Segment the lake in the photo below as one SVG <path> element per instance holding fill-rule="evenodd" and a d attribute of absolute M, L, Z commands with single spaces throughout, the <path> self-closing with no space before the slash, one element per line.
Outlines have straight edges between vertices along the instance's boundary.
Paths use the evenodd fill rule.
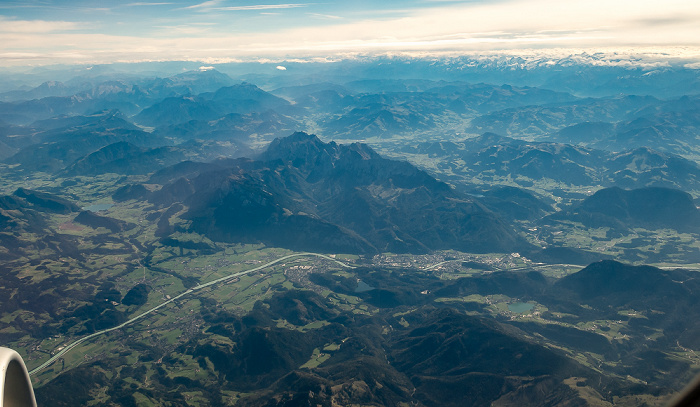
<path fill-rule="evenodd" d="M 520 302 L 516 303 L 508 304 L 508 308 L 511 312 L 518 313 L 525 313 L 530 311 L 534 308 L 535 304 Z"/>
<path fill-rule="evenodd" d="M 356 289 L 355 290 L 356 293 L 360 293 L 373 290 L 376 287 L 373 287 L 369 285 L 363 281 L 362 280 L 358 280 Z"/>

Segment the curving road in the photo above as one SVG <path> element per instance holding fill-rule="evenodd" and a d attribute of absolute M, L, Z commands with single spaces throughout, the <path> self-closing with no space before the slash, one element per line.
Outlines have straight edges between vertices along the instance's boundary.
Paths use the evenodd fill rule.
<path fill-rule="evenodd" d="M 304 253 L 298 253 L 285 256 L 249 270 L 235 273 L 212 281 L 204 284 L 195 286 L 172 298 L 140 314 L 117 326 L 93 333 L 77 340 L 71 343 L 42 364 L 29 372 L 30 377 L 48 366 L 78 345 L 95 337 L 124 327 L 148 315 L 174 301 L 199 290 L 233 278 L 260 270 L 290 258 L 305 256 L 311 256 L 320 257 L 334 262 L 343 267 L 350 268 L 355 268 L 328 256 L 321 254 L 306 252 Z"/>
<path fill-rule="evenodd" d="M 440 266 L 447 263 L 452 262 L 463 262 L 467 260 L 459 259 L 454 259 L 452 260 L 447 260 L 434 264 L 430 266 L 425 267 L 424 270 L 430 270 Z"/>

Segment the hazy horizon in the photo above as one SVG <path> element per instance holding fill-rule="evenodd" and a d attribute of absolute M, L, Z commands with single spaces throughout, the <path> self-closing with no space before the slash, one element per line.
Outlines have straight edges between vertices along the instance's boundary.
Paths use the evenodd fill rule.
<path fill-rule="evenodd" d="M 700 63 L 700 5 L 681 0 L 673 0 L 662 3 L 622 1 L 612 3 L 599 0 L 584 2 L 556 2 L 549 0 L 470 1 L 429 0 L 343 3 L 286 3 L 271 1 L 255 3 L 231 0 L 147 2 L 120 3 L 115 1 L 101 2 L 98 7 L 89 1 L 10 1 L 0 5 L 0 67 L 14 67 L 62 64 L 106 64 L 120 62 L 170 61 L 200 61 L 204 63 L 220 63 L 266 59 L 279 60 L 317 60 L 379 55 L 437 56 L 466 55 L 516 55 L 554 57 L 576 54 L 601 52 L 606 54 L 687 64 Z"/>

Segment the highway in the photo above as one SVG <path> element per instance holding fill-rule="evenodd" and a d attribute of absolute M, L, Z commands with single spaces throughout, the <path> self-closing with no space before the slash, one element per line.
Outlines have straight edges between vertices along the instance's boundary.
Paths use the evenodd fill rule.
<path fill-rule="evenodd" d="M 193 287 L 174 297 L 173 297 L 117 326 L 93 333 L 77 340 L 68 345 L 45 362 L 28 373 L 31 376 L 42 370 L 82 343 L 87 341 L 93 338 L 124 327 L 131 324 L 140 319 L 169 304 L 170 303 L 190 294 L 197 291 L 228 280 L 243 275 L 258 271 L 290 258 L 306 256 L 313 256 L 323 258 L 332 261 L 341 266 L 347 268 L 355 268 L 352 266 L 348 265 L 328 256 L 321 254 L 306 252 L 287 255 L 257 267 L 245 271 L 239 272 Z"/>
<path fill-rule="evenodd" d="M 498 268 L 498 270 L 503 271 L 520 271 L 524 270 L 533 269 L 553 267 L 571 267 L 584 268 L 587 266 L 581 265 L 570 264 L 560 263 L 562 264 L 556 263 L 558 264 L 537 264 L 512 268 Z M 431 270 L 450 262 L 462 262 L 467 261 L 462 259 L 456 259 L 452 260 L 448 260 L 437 263 L 423 268 L 425 270 Z"/>

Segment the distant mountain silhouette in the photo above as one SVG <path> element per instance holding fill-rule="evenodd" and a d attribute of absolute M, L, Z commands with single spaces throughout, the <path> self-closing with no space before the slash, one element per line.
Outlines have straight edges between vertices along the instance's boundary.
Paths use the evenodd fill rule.
<path fill-rule="evenodd" d="M 291 104 L 286 100 L 278 97 L 261 89 L 253 84 L 244 82 L 240 84 L 221 88 L 212 93 L 205 93 L 200 95 L 202 98 L 214 101 L 223 111 L 241 113 L 259 112 L 287 107 Z"/>
<path fill-rule="evenodd" d="M 118 110 L 112 109 L 106 109 L 83 115 L 58 115 L 51 118 L 34 122 L 32 126 L 43 131 L 37 138 L 43 141 L 53 140 L 57 136 L 64 134 L 70 134 L 87 129 L 112 129 L 117 128 L 125 130 L 138 130 L 139 128 L 127 120 L 123 114 Z"/>
<path fill-rule="evenodd" d="M 126 175 L 153 173 L 164 168 L 183 162 L 191 160 L 197 160 L 206 161 L 223 157 L 237 157 L 251 151 L 232 142 L 201 141 L 191 140 L 186 143 L 175 146 L 167 146 L 149 149 L 136 146 L 125 141 L 118 142 L 104 147 L 76 161 L 64 169 L 61 173 L 68 175 L 92 175 L 108 173 L 114 173 Z"/>
<path fill-rule="evenodd" d="M 565 277 L 555 283 L 555 287 L 572 291 L 576 294 L 581 301 L 603 307 L 610 306 L 628 306 L 634 309 L 654 308 L 661 309 L 665 308 L 665 304 L 660 304 L 668 298 L 674 298 L 677 304 L 698 301 L 692 297 L 700 288 L 700 283 L 695 278 L 695 272 L 680 269 L 672 270 L 664 270 L 650 266 L 634 266 L 611 260 L 604 260 L 592 264 L 578 272 Z"/>
<path fill-rule="evenodd" d="M 589 264 L 597 261 L 610 259 L 612 256 L 604 254 L 587 251 L 575 248 L 556 246 L 551 246 L 540 250 L 528 253 L 527 254 L 527 258 L 536 262 L 547 263 L 553 263 L 583 265 Z"/>
<path fill-rule="evenodd" d="M 538 219 L 554 211 L 554 209 L 530 192 L 516 187 L 499 187 L 494 189 L 484 192 L 484 196 L 478 200 L 502 216 L 506 219 L 531 220 Z"/>
<path fill-rule="evenodd" d="M 595 174 L 590 171 L 590 167 L 601 161 L 605 153 L 597 151 L 563 144 L 540 142 L 529 142 L 501 136 L 494 133 L 485 133 L 480 136 L 459 142 L 447 143 L 423 143 L 418 146 L 417 152 L 428 154 L 435 157 L 448 157 L 464 161 L 464 166 L 460 172 L 467 173 L 484 173 L 502 176 L 513 176 L 522 175 L 536 180 L 547 179 L 578 185 L 589 185 L 596 182 L 594 178 Z M 411 152 L 411 148 L 405 147 L 404 151 Z"/>
<path fill-rule="evenodd" d="M 69 86 L 62 82 L 58 81 L 47 81 L 34 88 L 26 90 L 18 90 L 7 92 L 0 94 L 0 100 L 4 101 L 27 100 L 38 99 L 51 96 L 69 96 L 80 90 L 85 90 L 83 89 Z"/>
<path fill-rule="evenodd" d="M 18 188 L 13 195 L 17 197 L 22 198 L 34 208 L 43 211 L 54 213 L 66 214 L 79 210 L 79 207 L 74 203 L 67 200 L 51 194 L 22 188 Z"/>
<path fill-rule="evenodd" d="M 39 132 L 33 136 L 35 143 L 23 148 L 15 154 L 4 161 L 10 164 L 20 164 L 20 168 L 26 171 L 35 171 L 56 172 L 71 164 L 75 161 L 104 147 L 117 142 L 125 142 L 144 147 L 166 144 L 164 140 L 140 129 L 123 119 L 118 111 L 104 111 L 85 116 L 59 117 L 37 124 L 47 130 Z"/>
<path fill-rule="evenodd" d="M 661 111 L 642 116 L 633 120 L 617 123 L 615 134 L 591 145 L 598 148 L 616 151 L 622 151 L 630 148 L 647 147 L 665 152 L 679 154 L 686 154 L 689 150 L 695 150 L 694 146 L 700 126 L 700 108 L 691 106 L 679 111 Z"/>
<path fill-rule="evenodd" d="M 515 108 L 508 108 L 488 113 L 474 119 L 467 130 L 474 133 L 493 132 L 511 136 L 540 137 L 544 134 L 553 134 L 567 127 L 586 122 L 615 122 L 633 119 L 642 110 L 660 105 L 661 101 L 653 97 L 647 96 L 624 95 L 616 98 L 581 99 L 555 104 L 537 104 Z"/>
<path fill-rule="evenodd" d="M 218 119 L 232 113 L 247 114 L 255 112 L 259 113 L 282 108 L 289 107 L 289 102 L 264 91 L 256 86 L 248 83 L 219 88 L 214 92 L 208 92 L 197 95 L 179 95 L 167 98 L 146 108 L 133 118 L 136 122 L 153 127 L 175 125 L 192 121 L 210 121 Z"/>
<path fill-rule="evenodd" d="M 176 96 L 167 98 L 145 109 L 135 116 L 134 120 L 138 123 L 149 126 L 155 126 L 181 123 L 193 120 L 203 120 L 208 121 L 216 119 L 222 116 L 224 112 L 220 111 L 215 104 L 196 96 L 184 95 L 186 96 Z"/>
<path fill-rule="evenodd" d="M 74 203 L 58 196 L 44 192 L 36 191 L 24 188 L 19 188 L 11 195 L 0 197 L 0 237 L 0 260 L 13 260 L 29 253 L 39 251 L 46 248 L 59 249 L 69 255 L 78 255 L 78 247 L 70 238 L 54 233 L 48 221 L 48 217 L 53 214 L 65 215 L 80 211 L 79 207 Z M 42 236 L 37 239 L 31 236 Z"/>
<path fill-rule="evenodd" d="M 434 120 L 428 115 L 413 108 L 399 107 L 383 103 L 368 103 L 368 104 L 354 107 L 339 118 L 331 117 L 323 124 L 325 133 L 336 138 L 345 138 L 390 137 L 403 132 L 425 130 L 435 126 Z"/>
<path fill-rule="evenodd" d="M 569 184 L 590 186 L 595 185 L 611 186 L 615 185 L 626 188 L 637 188 L 650 186 L 689 189 L 700 188 L 700 165 L 691 160 L 669 153 L 664 153 L 645 147 L 619 152 L 613 152 L 566 144 L 547 142 L 534 142 L 518 140 L 493 133 L 485 133 L 480 136 L 461 141 L 409 143 L 400 150 L 406 153 L 426 154 L 432 158 L 443 159 L 445 165 L 451 168 L 456 175 L 485 177 L 492 176 L 518 178 L 526 177 L 533 180 L 552 180 Z"/>
<path fill-rule="evenodd" d="M 105 228 L 109 230 L 113 233 L 116 233 L 134 228 L 136 225 L 128 223 L 124 221 L 105 216 L 99 215 L 90 211 L 81 211 L 74 219 L 75 222 L 88 226 L 95 229 L 100 228 Z"/>
<path fill-rule="evenodd" d="M 667 228 L 683 231 L 697 231 L 700 226 L 700 212 L 696 207 L 691 196 L 683 191 L 666 188 L 655 187 L 626 190 L 616 187 L 602 189 L 570 209 L 551 215 L 551 219 L 565 219 L 580 222 L 589 227 L 610 227 L 624 230 L 628 228 L 641 227 L 652 229 Z"/>
<path fill-rule="evenodd" d="M 579 122 L 578 118 L 570 117 L 566 120 L 576 122 L 553 132 L 547 137 L 551 140 L 617 152 L 644 147 L 663 152 L 686 155 L 689 151 L 696 149 L 695 142 L 700 124 L 700 104 L 697 97 L 684 97 L 664 102 L 647 98 L 646 101 L 624 115 L 599 116 L 600 121 L 593 121 L 591 117 Z M 638 97 L 628 96 L 639 101 L 645 100 Z M 613 99 L 619 101 L 625 99 Z"/>
<path fill-rule="evenodd" d="M 205 92 L 211 92 L 226 86 L 233 86 L 236 82 L 231 77 L 215 69 L 206 69 L 204 70 L 197 70 L 185 72 L 166 78 L 158 79 L 145 82 L 146 88 L 151 93 L 156 89 L 169 89 L 180 94 L 197 94 Z"/>
<path fill-rule="evenodd" d="M 700 166 L 695 162 L 679 156 L 653 150 L 647 147 L 641 147 L 636 149 L 615 154 L 608 159 L 605 165 L 607 167 L 606 176 L 608 180 L 618 186 L 625 188 L 632 188 L 644 186 L 653 186 L 686 189 L 696 189 L 700 184 Z"/>
<path fill-rule="evenodd" d="M 183 140 L 197 139 L 230 141 L 237 140 L 248 142 L 253 138 L 263 137 L 268 140 L 289 135 L 299 127 L 299 123 L 294 119 L 271 110 L 260 112 L 254 112 L 242 114 L 238 113 L 230 113 L 213 120 L 193 120 L 171 125 L 160 125 L 155 131 L 156 135 Z"/>
<path fill-rule="evenodd" d="M 410 134 L 434 129 L 438 124 L 437 117 L 468 114 L 473 115 L 499 109 L 543 103 L 552 103 L 576 100 L 572 95 L 534 88 L 520 88 L 507 85 L 471 84 L 460 82 L 447 83 L 438 81 L 391 79 L 389 80 L 367 80 L 355 81 L 345 84 L 343 89 L 328 87 L 305 96 L 297 94 L 295 101 L 312 112 L 333 114 L 321 123 L 322 133 L 326 137 L 355 139 L 373 137 L 390 138 L 400 134 Z"/>
<path fill-rule="evenodd" d="M 560 130 L 552 137 L 555 141 L 570 144 L 580 144 L 587 145 L 609 138 L 615 134 L 615 125 L 607 122 L 591 122 L 587 121 L 566 127 Z"/>

